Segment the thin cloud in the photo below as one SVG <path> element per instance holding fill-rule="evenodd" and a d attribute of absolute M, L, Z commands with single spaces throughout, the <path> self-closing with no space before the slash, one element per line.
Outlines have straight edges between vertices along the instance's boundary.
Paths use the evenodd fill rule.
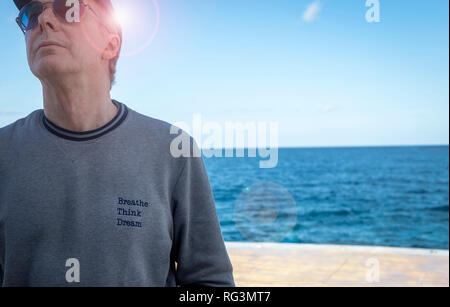
<path fill-rule="evenodd" d="M 309 4 L 307 8 L 303 14 L 303 21 L 306 22 L 312 22 L 316 20 L 317 19 L 322 7 L 322 3 L 321 5 L 320 1 L 315 1 L 310 4 Z"/>
<path fill-rule="evenodd" d="M 322 107 L 322 111 L 326 113 L 328 113 L 334 111 L 338 109 L 338 106 L 330 104 L 328 105 L 326 105 Z"/>

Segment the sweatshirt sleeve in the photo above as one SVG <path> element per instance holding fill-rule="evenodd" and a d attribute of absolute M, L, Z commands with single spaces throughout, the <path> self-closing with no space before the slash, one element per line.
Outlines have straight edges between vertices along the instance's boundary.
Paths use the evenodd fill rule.
<path fill-rule="evenodd" d="M 207 173 L 201 156 L 185 158 L 185 163 L 174 189 L 173 194 L 174 209 L 173 214 L 174 226 L 174 240 L 173 245 L 174 259 L 177 263 L 176 276 L 176 286 L 234 287 L 233 269 L 224 242 Z"/>

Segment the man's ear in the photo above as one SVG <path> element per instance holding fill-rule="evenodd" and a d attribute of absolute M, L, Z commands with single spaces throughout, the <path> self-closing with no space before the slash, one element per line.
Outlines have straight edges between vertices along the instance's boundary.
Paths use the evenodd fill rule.
<path fill-rule="evenodd" d="M 116 34 L 110 34 L 109 40 L 102 54 L 102 58 L 106 60 L 110 60 L 118 56 L 120 50 L 121 42 L 120 36 Z"/>

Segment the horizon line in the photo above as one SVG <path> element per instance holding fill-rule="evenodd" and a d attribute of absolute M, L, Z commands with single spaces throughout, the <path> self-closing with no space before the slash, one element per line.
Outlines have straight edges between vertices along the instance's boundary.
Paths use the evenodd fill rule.
<path fill-rule="evenodd" d="M 449 144 L 412 144 L 410 145 L 327 145 L 307 146 L 309 145 L 303 146 L 302 145 L 296 146 L 278 146 L 279 149 L 295 149 L 302 148 L 306 149 L 337 148 L 387 148 L 410 147 L 449 147 Z M 231 150 L 240 150 L 259 149 L 256 147 L 247 147 L 241 148 L 243 147 L 229 148 L 208 148 L 200 147 L 201 150 L 205 149 L 210 150 L 208 149 L 216 150 L 214 149 Z M 273 147 L 265 147 L 268 148 L 275 148 Z"/>

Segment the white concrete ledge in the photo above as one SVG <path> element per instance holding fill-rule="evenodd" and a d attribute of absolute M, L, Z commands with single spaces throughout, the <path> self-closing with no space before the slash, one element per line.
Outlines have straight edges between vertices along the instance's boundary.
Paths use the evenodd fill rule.
<path fill-rule="evenodd" d="M 449 250 L 436 250 L 371 246 L 348 246 L 308 244 L 274 243 L 225 242 L 233 267 L 236 286 L 258 287 L 263 286 L 384 286 L 449 286 Z"/>
<path fill-rule="evenodd" d="M 226 242 L 226 245 L 234 249 L 242 248 L 243 249 L 249 248 L 260 249 L 274 249 L 280 251 L 284 250 L 323 251 L 335 250 L 338 251 L 362 252 L 375 253 L 392 253 L 399 254 L 422 255 L 449 256 L 449 250 L 428 249 L 412 248 L 401 248 L 393 247 L 371 246 L 335 245 L 313 244 L 281 243 L 256 242 Z"/>

